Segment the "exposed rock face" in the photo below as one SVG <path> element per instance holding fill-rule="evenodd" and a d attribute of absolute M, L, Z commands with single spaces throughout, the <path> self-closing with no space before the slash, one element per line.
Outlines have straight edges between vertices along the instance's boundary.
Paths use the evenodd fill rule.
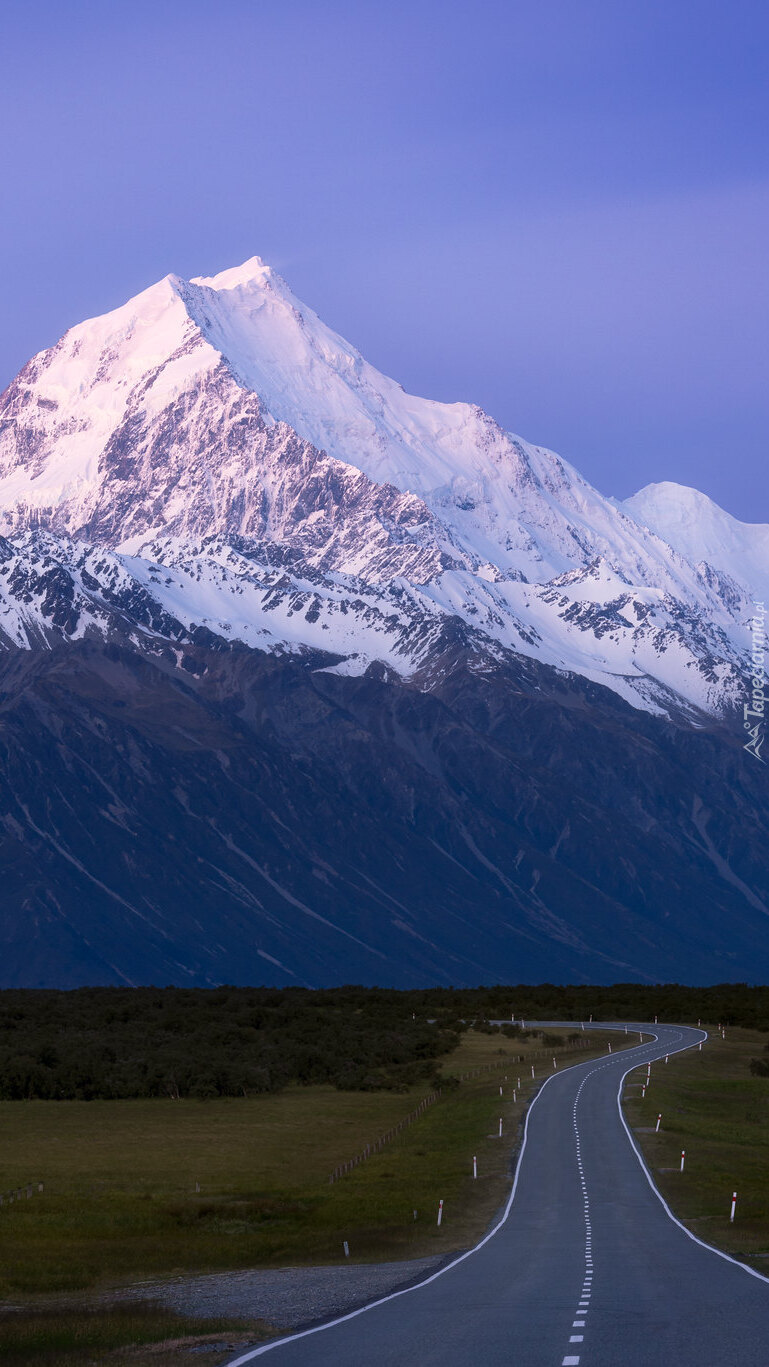
<path fill-rule="evenodd" d="M 0 400 L 0 520 L 9 536 L 40 529 L 179 569 L 195 557 L 194 581 L 215 580 L 218 620 L 229 621 L 243 604 L 231 558 L 226 586 L 218 564 L 229 548 L 270 563 L 290 564 L 297 578 L 346 603 L 344 632 L 333 640 L 333 622 L 324 619 L 325 646 L 338 649 L 358 671 L 378 656 L 408 675 L 422 662 L 401 648 L 404 613 L 421 640 L 423 619 L 458 616 L 479 636 L 477 649 L 502 646 L 604 683 L 639 708 L 677 715 L 723 714 L 739 705 L 754 586 L 751 575 L 769 540 L 746 527 L 742 539 L 752 553 L 736 556 L 733 526 L 704 513 L 705 541 L 688 536 L 683 554 L 649 528 L 679 526 L 667 497 L 640 495 L 624 509 L 604 498 L 559 457 L 508 434 L 479 409 L 465 404 L 442 405 L 407 395 L 319 321 L 266 266 L 257 260 L 210 280 L 165 279 L 116 311 L 71 329 L 56 347 L 32 359 Z M 363 620 L 357 649 L 351 627 L 358 599 L 368 594 L 399 627 L 371 642 Z M 205 591 L 194 601 L 185 591 L 193 619 L 217 629 Z M 280 645 L 320 645 L 316 631 L 301 639 L 292 627 Z M 242 640 L 266 625 L 258 614 L 239 626 Z"/>
<path fill-rule="evenodd" d="M 187 644 L 179 658 L 92 639 L 46 651 L 7 651 L 0 672 L 0 788 L 2 792 L 2 985 L 72 985 L 91 982 L 445 983 L 765 978 L 769 970 L 765 865 L 766 785 L 760 764 L 746 764 L 739 743 L 717 728 L 695 732 L 634 711 L 609 692 L 528 663 L 474 675 L 465 650 L 444 642 L 446 673 L 427 693 L 394 677 L 341 677 L 322 670 L 323 658 L 281 659 L 237 646 L 221 650 Z"/>
<path fill-rule="evenodd" d="M 165 279 L 110 315 L 81 324 L 27 365 L 0 400 L 0 737 L 4 878 L 2 983 L 125 981 L 477 982 L 482 980 L 763 977 L 769 965 L 765 767 L 743 751 L 740 724 L 753 600 L 769 572 L 769 529 L 743 527 L 694 492 L 656 485 L 621 507 L 597 493 L 562 459 L 505 432 L 482 410 L 409 397 L 320 322 L 258 260 L 211 280 Z"/>

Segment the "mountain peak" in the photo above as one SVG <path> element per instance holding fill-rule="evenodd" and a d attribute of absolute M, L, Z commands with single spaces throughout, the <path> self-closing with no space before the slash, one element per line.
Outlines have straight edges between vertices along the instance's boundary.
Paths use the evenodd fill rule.
<path fill-rule="evenodd" d="M 488 641 L 605 682 L 636 704 L 665 707 L 674 693 L 709 711 L 736 696 L 737 663 L 744 654 L 750 600 L 769 561 L 769 528 L 744 528 L 695 492 L 664 485 L 643 492 L 622 508 L 602 496 L 557 455 L 512 436 L 477 406 L 418 398 L 379 371 L 299 300 L 263 260 L 254 256 L 236 268 L 188 281 L 170 274 L 115 311 L 72 328 L 55 347 L 34 357 L 0 399 L 0 531 L 41 528 L 137 555 L 156 538 L 174 538 L 181 547 L 213 537 L 231 545 L 247 538 L 255 555 L 302 561 L 304 579 L 316 585 L 316 573 L 354 575 L 370 587 L 391 584 L 394 597 L 371 611 L 396 630 L 406 581 L 422 623 L 450 618 L 468 623 Z M 199 613 L 221 626 L 234 616 L 240 587 Z M 336 619 L 320 624 L 314 646 L 342 639 Z M 372 658 L 388 658 L 379 629 L 364 647 Z M 300 639 L 308 642 L 321 609 L 309 609 Z M 210 565 L 199 570 L 206 580 L 230 571 Z M 281 630 L 295 640 L 294 608 Z M 358 657 L 365 631 L 354 639 Z"/>
<path fill-rule="evenodd" d="M 271 267 L 259 255 L 254 255 L 238 266 L 226 269 L 210 277 L 191 277 L 191 284 L 219 291 L 230 290 L 253 284 L 263 285 L 268 282 L 273 283 L 280 279 Z"/>

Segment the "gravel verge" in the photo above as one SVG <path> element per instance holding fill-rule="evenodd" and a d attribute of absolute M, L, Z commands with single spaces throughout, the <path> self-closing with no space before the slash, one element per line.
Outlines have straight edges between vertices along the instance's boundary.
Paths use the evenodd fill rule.
<path fill-rule="evenodd" d="M 114 1300 L 147 1299 L 185 1315 L 205 1318 L 224 1317 L 264 1320 L 283 1329 L 296 1329 L 357 1308 L 379 1297 L 418 1282 L 451 1259 L 442 1255 L 422 1259 L 378 1264 L 346 1264 L 318 1267 L 295 1267 L 222 1273 L 157 1282 L 147 1282 L 123 1289 Z"/>

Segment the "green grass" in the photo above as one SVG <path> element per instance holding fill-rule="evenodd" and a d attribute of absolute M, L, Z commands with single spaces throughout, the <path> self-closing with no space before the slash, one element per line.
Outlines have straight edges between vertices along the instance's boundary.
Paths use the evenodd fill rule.
<path fill-rule="evenodd" d="M 762 1054 L 768 1037 L 759 1031 L 730 1028 L 724 1041 L 715 1031 L 701 1051 L 696 1049 L 652 1065 L 652 1083 L 643 1101 L 636 1086 L 626 1087 L 625 1115 L 631 1127 L 653 1129 L 658 1113 L 662 1115 L 660 1133 L 641 1132 L 637 1136 L 659 1188 L 677 1216 L 702 1239 L 735 1254 L 765 1272 L 769 1271 L 769 1090 L 769 1079 L 750 1076 L 750 1060 Z M 739 1193 L 734 1224 L 729 1219 L 732 1191 Z M 681 1150 L 686 1152 L 684 1172 L 680 1172 Z M 631 1077 L 646 1078 L 645 1066 Z"/>
<path fill-rule="evenodd" d="M 95 1309 L 72 1307 L 53 1307 L 32 1311 L 25 1309 L 0 1311 L 0 1360 L 9 1367 L 84 1367 L 114 1359 L 136 1367 L 145 1363 L 160 1367 L 165 1363 L 193 1363 L 201 1360 L 194 1350 L 207 1342 L 253 1343 L 269 1334 L 260 1321 L 247 1325 L 221 1320 L 190 1320 L 150 1305 L 125 1304 Z M 206 1362 L 219 1362 L 232 1357 L 230 1353 L 206 1356 Z"/>
<path fill-rule="evenodd" d="M 550 1056 L 536 1057 L 539 1041 L 521 1043 L 470 1032 L 444 1067 L 455 1074 L 500 1065 L 460 1083 L 380 1153 L 331 1186 L 331 1171 L 414 1109 L 424 1090 L 396 1093 L 342 1092 L 318 1086 L 247 1099 L 0 1103 L 0 1192 L 42 1180 L 44 1193 L 0 1208 L 0 1297 L 26 1297 L 114 1286 L 137 1280 L 189 1272 L 339 1261 L 345 1238 L 355 1260 L 385 1260 L 445 1252 L 466 1246 L 481 1234 L 508 1191 L 510 1160 L 523 1112 L 522 1097 L 514 1106 L 511 1091 L 520 1072 L 525 1096 L 531 1091 L 530 1063 L 516 1065 L 518 1054 L 534 1057 L 538 1076 L 551 1070 Z M 586 1056 L 582 1052 L 555 1050 L 561 1067 Z M 435 1226 L 439 1197 L 446 1201 L 443 1226 Z M 471 1178 L 472 1155 L 478 1156 L 479 1180 Z M 497 1139 L 498 1117 L 504 1120 L 504 1140 Z M 605 1052 L 605 1035 L 595 1046 Z M 635 1042 L 619 1035 L 618 1044 Z"/>

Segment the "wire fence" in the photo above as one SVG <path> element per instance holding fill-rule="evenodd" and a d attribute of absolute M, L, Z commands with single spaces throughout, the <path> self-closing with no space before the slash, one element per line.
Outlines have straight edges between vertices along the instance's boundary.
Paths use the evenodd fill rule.
<path fill-rule="evenodd" d="M 329 1178 L 329 1183 L 333 1184 L 344 1177 L 396 1139 L 400 1133 L 421 1118 L 425 1111 L 440 1099 L 443 1089 L 439 1088 L 421 1100 L 416 1108 L 394 1126 L 369 1144 L 365 1145 L 361 1152 L 335 1168 Z M 516 1063 L 528 1063 L 536 1059 L 553 1055 L 552 1047 L 530 1051 L 525 1055 L 513 1056 L 509 1055 L 501 1060 L 480 1066 L 458 1075 L 458 1082 L 466 1081 L 488 1073 L 507 1068 Z M 592 1041 L 584 1040 L 565 1048 L 558 1046 L 562 1055 L 579 1051 L 592 1047 Z"/>

